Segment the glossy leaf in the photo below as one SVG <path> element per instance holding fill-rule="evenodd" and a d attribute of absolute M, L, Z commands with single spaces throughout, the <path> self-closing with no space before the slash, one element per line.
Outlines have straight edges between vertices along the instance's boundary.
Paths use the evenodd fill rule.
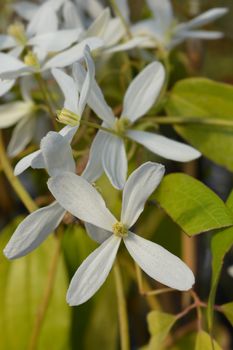
<path fill-rule="evenodd" d="M 233 244 L 233 227 L 229 227 L 231 228 L 224 229 L 217 232 L 213 235 L 211 242 L 212 264 L 212 272 L 211 287 L 209 296 L 207 313 L 208 321 L 209 328 L 212 329 L 213 323 L 213 307 L 215 300 L 216 293 L 219 280 L 223 264 L 223 261 L 226 254 L 229 251 Z M 227 205 L 233 213 L 233 191 L 232 191 L 227 201 Z"/>
<path fill-rule="evenodd" d="M 0 283 L 0 309 L 1 307 L 0 321 L 1 331 L 0 348 L 5 349 L 26 349 L 30 341 L 34 327 L 36 318 L 45 290 L 52 257 L 56 246 L 54 237 L 51 236 L 41 247 L 26 257 L 13 261 L 8 261 L 0 252 L 0 272 L 1 276 Z M 54 284 L 53 291 L 38 340 L 37 350 L 47 349 L 56 350 L 69 349 L 70 310 L 66 303 L 65 298 L 68 283 L 62 257 L 60 257 Z M 17 219 L 1 232 L 0 241 L 0 246 L 1 252 L 20 220 Z"/>
<path fill-rule="evenodd" d="M 186 233 L 190 236 L 215 229 L 229 226 L 233 224 L 233 216 L 230 211 L 219 197 L 211 190 L 201 182 L 185 174 L 175 173 L 166 176 L 155 193 L 154 197 L 158 203 L 165 211 L 182 229 Z"/>
<path fill-rule="evenodd" d="M 203 331 L 199 331 L 196 338 L 195 349 L 196 350 L 213 350 L 211 338 L 209 334 Z M 221 350 L 221 348 L 214 340 L 214 349 L 217 350 Z"/>
<path fill-rule="evenodd" d="M 168 115 L 175 116 L 180 116 L 186 118 L 195 117 L 199 117 L 207 119 L 213 118 L 222 120 L 233 121 L 233 87 L 229 85 L 212 81 L 207 79 L 200 78 L 184 79 L 177 83 L 173 89 L 167 101 L 166 108 Z M 207 157 L 218 164 L 224 166 L 230 170 L 233 170 L 233 160 L 232 156 L 233 150 L 233 127 L 212 126 L 208 125 L 187 124 L 185 125 L 176 125 L 175 129 L 182 137 L 199 150 Z"/>

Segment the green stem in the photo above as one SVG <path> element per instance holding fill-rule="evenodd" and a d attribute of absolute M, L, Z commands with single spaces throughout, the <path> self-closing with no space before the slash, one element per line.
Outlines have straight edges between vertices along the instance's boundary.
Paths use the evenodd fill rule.
<path fill-rule="evenodd" d="M 163 116 L 165 117 L 153 117 L 143 118 L 143 121 L 152 121 L 158 124 L 174 124 L 178 125 L 188 124 L 209 125 L 214 126 L 233 127 L 233 121 L 231 120 L 225 120 L 213 118 L 209 118 L 209 119 L 205 117 L 202 118 L 198 117 L 187 117 L 171 116 L 167 116 L 169 117 Z"/>
<path fill-rule="evenodd" d="M 0 158 L 2 169 L 11 185 L 29 212 L 34 212 L 37 208 L 37 207 L 35 203 L 27 192 L 24 188 L 19 180 L 14 174 L 12 167 L 6 153 L 4 144 L 2 131 L 0 131 Z"/>
<path fill-rule="evenodd" d="M 117 261 L 116 260 L 114 267 L 114 274 L 116 287 L 116 291 L 118 304 L 118 310 L 119 324 L 120 330 L 121 346 L 121 350 L 129 350 L 130 348 L 129 331 L 128 322 L 127 309 L 126 302 L 124 294 L 122 279 L 119 265 Z"/>
<path fill-rule="evenodd" d="M 115 0 L 109 0 L 110 5 L 111 5 L 113 10 L 115 13 L 115 15 L 119 17 L 126 31 L 128 38 L 131 39 L 133 37 L 127 22 L 126 21 L 119 8 Z"/>
<path fill-rule="evenodd" d="M 81 119 L 80 122 L 81 124 L 89 126 L 103 131 L 114 134 L 114 135 L 118 135 L 117 132 L 116 132 L 112 129 L 104 127 L 96 123 L 91 122 L 84 120 Z"/>

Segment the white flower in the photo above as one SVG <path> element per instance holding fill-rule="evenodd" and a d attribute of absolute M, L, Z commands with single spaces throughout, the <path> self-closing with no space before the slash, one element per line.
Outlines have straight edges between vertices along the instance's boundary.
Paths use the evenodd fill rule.
<path fill-rule="evenodd" d="M 91 146 L 89 160 L 85 172 L 96 173 L 97 179 L 104 171 L 113 185 L 118 189 L 123 188 L 126 179 L 127 171 L 127 159 L 123 137 L 127 137 L 141 144 L 154 153 L 168 159 L 184 162 L 192 160 L 200 157 L 200 152 L 185 144 L 171 140 L 168 138 L 154 133 L 136 130 L 132 129 L 133 124 L 139 119 L 152 107 L 160 93 L 164 80 L 165 72 L 163 66 L 158 62 L 153 62 L 146 67 L 131 83 L 126 92 L 123 103 L 123 110 L 119 119 L 115 118 L 112 111 L 105 101 L 102 93 L 95 80 L 92 85 L 92 89 L 88 98 L 88 104 L 104 122 L 104 126 L 118 133 L 116 135 L 102 131 L 98 132 Z M 77 77 L 77 82 L 81 85 L 85 76 L 85 72 L 79 64 L 74 64 L 74 73 Z"/>
<path fill-rule="evenodd" d="M 131 174 L 126 183 L 123 192 L 123 201 L 120 222 L 115 218 L 106 207 L 105 202 L 97 191 L 84 178 L 69 172 L 63 173 L 49 179 L 48 186 L 50 190 L 58 202 L 67 210 L 75 216 L 92 226 L 91 234 L 96 241 L 100 238 L 101 230 L 105 241 L 80 265 L 72 280 L 67 295 L 67 302 L 71 305 L 78 305 L 83 303 L 93 296 L 105 281 L 111 269 L 119 247 L 122 240 L 130 254 L 137 263 L 149 276 L 162 283 L 172 288 L 180 290 L 187 290 L 191 288 L 194 282 L 194 276 L 190 269 L 178 258 L 160 246 L 134 234 L 130 229 L 135 223 L 142 212 L 147 199 L 158 185 L 163 177 L 164 171 L 164 166 L 156 163 L 149 162 L 144 164 Z"/>
<path fill-rule="evenodd" d="M 2 95 L 11 89 L 17 78 L 26 75 L 40 72 L 41 73 L 54 68 L 62 68 L 70 65 L 76 61 L 83 60 L 85 48 L 87 46 L 93 51 L 99 48 L 103 45 L 103 41 L 99 38 L 90 37 L 81 41 L 80 43 L 76 44 L 69 49 L 62 52 L 44 61 L 44 56 L 42 59 L 37 53 L 32 51 L 26 54 L 23 60 L 6 53 L 0 53 L 0 95 Z M 60 40 L 61 48 L 66 41 L 66 35 L 65 32 L 61 34 L 65 41 L 56 38 L 56 33 L 51 33 L 47 34 L 48 41 L 44 41 L 43 35 L 33 39 L 35 44 L 39 49 L 39 53 L 46 51 L 46 46 L 49 51 L 52 48 L 59 47 L 58 41 Z M 52 44 L 47 47 L 49 42 L 54 42 Z"/>
<path fill-rule="evenodd" d="M 223 34 L 221 32 L 215 31 L 199 30 L 198 28 L 210 23 L 226 14 L 229 10 L 223 7 L 211 9 L 196 17 L 189 21 L 182 23 L 178 23 L 177 19 L 175 18 L 170 0 L 147 0 L 148 6 L 152 14 L 152 18 L 139 21 L 135 24 L 131 25 L 130 29 L 134 36 L 141 36 L 145 39 L 141 46 L 146 47 L 155 47 L 159 45 L 171 49 L 182 42 L 187 38 L 212 39 L 217 39 L 222 38 Z M 126 20 L 130 25 L 128 4 L 127 6 L 127 0 L 116 0 Z"/>
<path fill-rule="evenodd" d="M 77 119 L 73 127 L 69 125 L 60 130 L 59 134 L 63 136 L 70 144 L 79 126 L 79 121 L 81 117 L 87 101 L 88 96 L 90 92 L 91 87 L 94 80 L 95 70 L 94 64 L 91 57 L 90 52 L 88 46 L 84 50 L 84 56 L 87 68 L 87 72 L 81 88 L 78 91 L 77 85 L 74 79 L 62 71 L 63 70 L 55 69 L 52 71 L 55 78 L 65 97 L 63 113 L 67 113 L 74 114 Z M 16 176 L 19 175 L 29 167 L 36 169 L 45 167 L 44 164 L 40 149 L 26 156 L 19 161 L 16 165 L 14 172 Z"/>

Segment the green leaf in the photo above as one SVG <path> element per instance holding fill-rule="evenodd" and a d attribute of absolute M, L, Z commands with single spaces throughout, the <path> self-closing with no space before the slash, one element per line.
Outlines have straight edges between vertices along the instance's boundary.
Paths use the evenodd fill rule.
<path fill-rule="evenodd" d="M 166 176 L 153 196 L 159 204 L 165 211 L 182 229 L 186 233 L 191 236 L 210 230 L 229 226 L 233 224 L 233 216 L 231 212 L 217 195 L 201 182 L 185 174 L 178 173 L 174 173 Z"/>
<path fill-rule="evenodd" d="M 217 232 L 212 236 L 211 242 L 212 264 L 212 270 L 211 287 L 208 302 L 207 316 L 209 329 L 211 330 L 213 325 L 213 308 L 218 284 L 222 268 L 224 258 L 226 254 L 230 249 L 233 244 L 233 227 L 229 227 L 231 228 L 224 229 Z M 233 213 L 233 191 L 232 191 L 226 203 L 229 208 Z"/>
<path fill-rule="evenodd" d="M 193 78 L 180 81 L 173 88 L 167 101 L 166 108 L 168 115 L 175 116 L 180 116 L 186 118 L 194 117 L 211 118 L 225 120 L 233 120 L 233 87 L 229 85 L 212 81 L 207 79 L 199 78 Z M 175 130 L 186 140 L 199 150 L 207 157 L 218 164 L 222 165 L 233 171 L 233 128 L 217 126 L 191 124 L 175 125 Z"/>
<path fill-rule="evenodd" d="M 203 331 L 199 331 L 196 338 L 195 349 L 196 350 L 213 350 L 213 348 L 211 338 L 209 334 Z M 221 348 L 214 339 L 213 342 L 214 346 L 214 350 L 221 350 Z"/>
<path fill-rule="evenodd" d="M 233 327 L 233 302 L 229 302 L 231 303 L 227 303 L 222 305 L 221 306 L 222 311 Z"/>
<path fill-rule="evenodd" d="M 34 252 L 27 256 L 13 261 L 8 261 L 0 252 L 0 272 L 1 276 L 0 283 L 0 325 L 1 329 L 0 348 L 14 350 L 23 349 L 27 349 L 34 327 L 39 308 L 45 291 L 49 271 L 51 265 L 51 261 L 56 245 L 55 239 L 51 236 Z M 63 261 L 61 255 L 58 265 L 52 294 L 47 311 L 38 340 L 38 350 L 48 349 L 53 350 L 60 350 L 69 349 L 69 334 L 71 317 L 70 316 L 70 309 L 66 303 L 65 298 L 68 283 Z M 20 221 L 21 220 L 17 219 L 3 230 L 0 235 L 0 246 L 1 252 L 8 240 Z"/>
<path fill-rule="evenodd" d="M 166 337 L 170 331 L 170 330 L 176 321 L 176 316 L 174 315 L 155 310 L 155 311 L 150 312 L 147 317 L 147 319 L 150 335 L 151 333 L 151 338 L 149 343 L 148 350 L 159 349 Z"/>

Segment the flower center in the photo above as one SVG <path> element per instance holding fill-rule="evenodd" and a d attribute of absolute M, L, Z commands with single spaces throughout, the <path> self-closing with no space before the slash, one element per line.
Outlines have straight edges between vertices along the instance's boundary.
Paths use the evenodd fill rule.
<path fill-rule="evenodd" d="M 129 119 L 124 117 L 122 118 L 120 118 L 115 121 L 115 123 L 114 128 L 117 133 L 121 136 L 123 136 L 124 135 L 126 130 L 130 125 L 131 123 Z"/>
<path fill-rule="evenodd" d="M 67 125 L 74 126 L 79 125 L 80 119 L 81 119 L 80 116 L 79 116 L 73 112 L 65 108 L 61 109 L 63 110 L 58 110 L 57 113 L 57 118 L 60 123 Z"/>
<path fill-rule="evenodd" d="M 27 37 L 25 33 L 25 29 L 23 24 L 21 22 L 17 22 L 9 26 L 7 31 L 9 35 L 10 35 L 20 44 L 24 46 L 27 42 Z"/>
<path fill-rule="evenodd" d="M 31 66 L 37 69 L 41 68 L 40 67 L 40 64 L 37 56 L 34 52 L 30 51 L 24 56 L 24 63 L 29 66 Z"/>
<path fill-rule="evenodd" d="M 122 238 L 127 236 L 128 234 L 128 227 L 122 223 L 117 221 L 114 225 L 113 223 L 112 229 L 115 236 L 116 235 L 118 237 L 122 237 Z"/>

